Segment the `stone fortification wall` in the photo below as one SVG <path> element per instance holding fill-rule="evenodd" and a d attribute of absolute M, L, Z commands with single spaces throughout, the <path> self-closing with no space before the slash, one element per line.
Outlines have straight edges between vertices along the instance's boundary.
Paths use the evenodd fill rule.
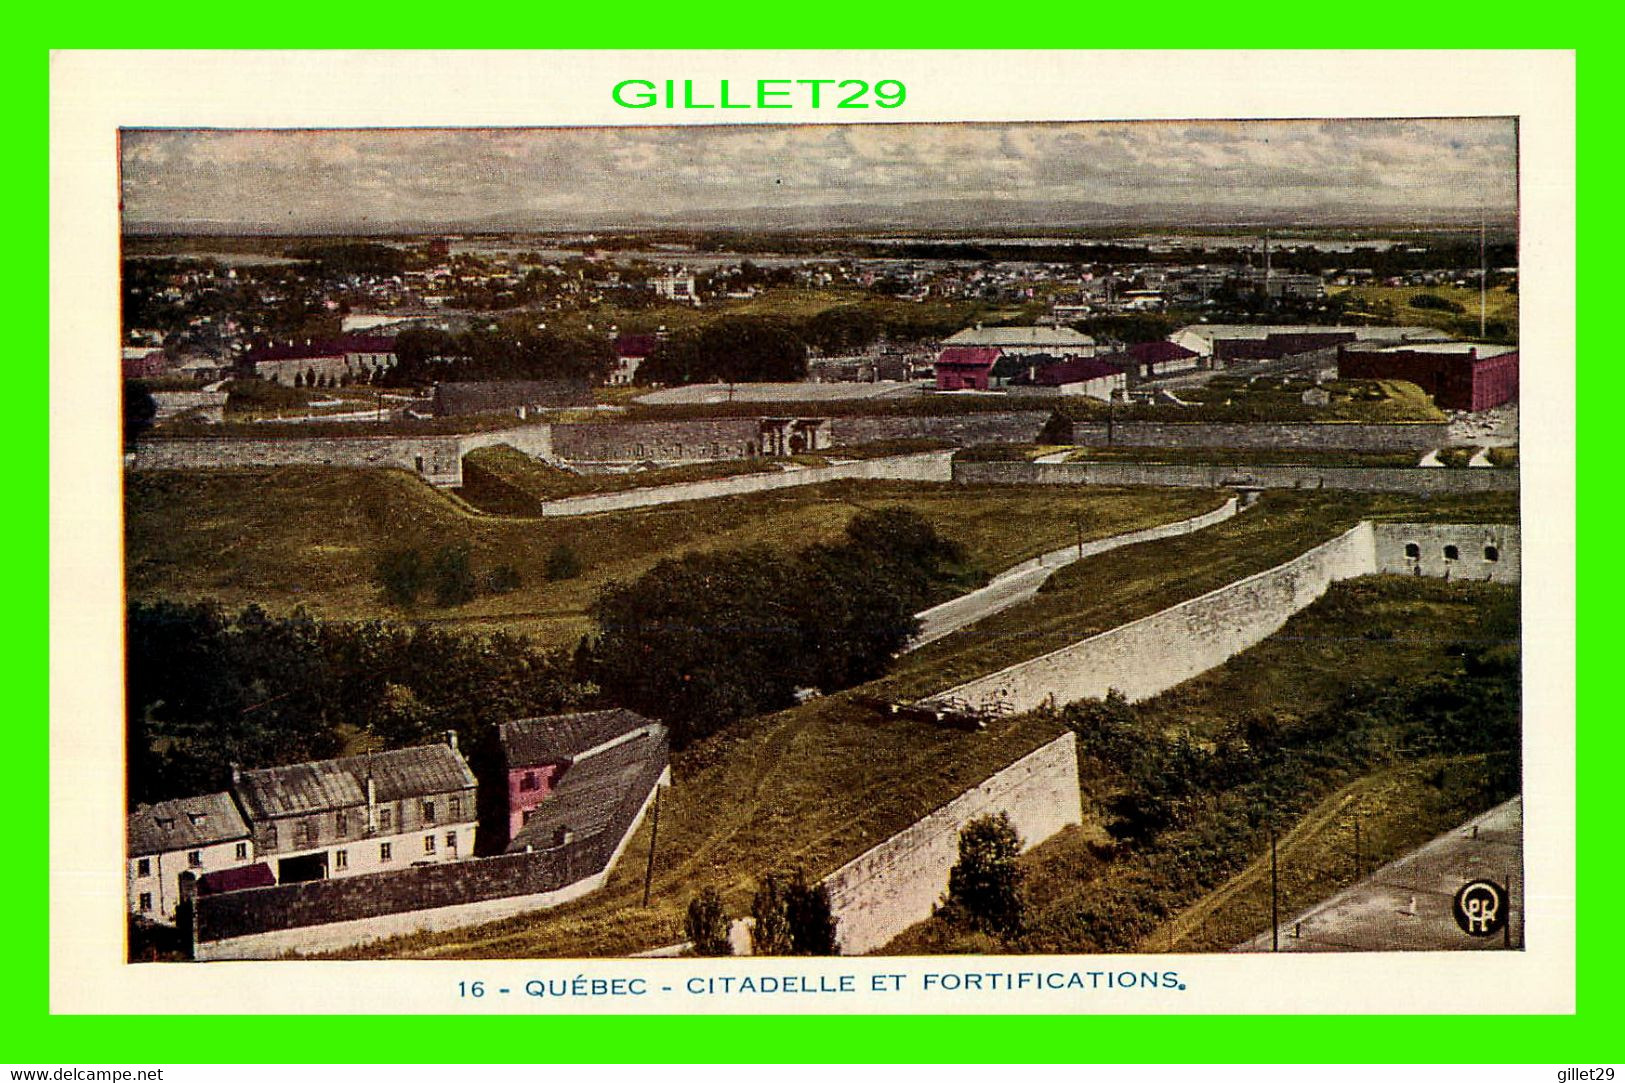
<path fill-rule="evenodd" d="M 216 437 L 151 439 L 140 443 L 127 461 L 134 470 L 150 470 L 299 465 L 398 468 L 417 473 L 433 484 L 452 487 L 461 483 L 462 438 L 457 436 L 429 437 L 324 437 L 252 438 Z"/>
<path fill-rule="evenodd" d="M 900 439 L 929 438 L 947 440 L 961 446 L 995 443 L 1035 443 L 1051 415 L 1049 409 L 1029 409 L 1021 410 L 951 414 L 932 416 L 839 416 L 831 418 L 829 424 L 831 440 L 834 445 L 853 445 Z"/>
<path fill-rule="evenodd" d="M 1150 697 L 1218 665 L 1277 631 L 1289 618 L 1321 596 L 1332 582 L 1376 571 L 1372 526 L 1365 522 L 1285 563 L 1130 623 L 959 686 L 931 698 L 929 702 L 957 700 L 984 707 L 1002 704 L 1015 713 L 1033 710 L 1051 701 L 1060 704 L 1104 696 L 1115 688 L 1133 701 Z"/>
<path fill-rule="evenodd" d="M 1103 422 L 1074 422 L 1071 443 L 1087 446 L 1113 446 L 1296 449 L 1308 450 L 1413 451 L 1420 453 L 1448 444 L 1448 422 L 1422 422 L 1379 424 L 1357 423 L 1254 423 L 1121 421 L 1109 425 Z"/>
<path fill-rule="evenodd" d="M 625 462 L 687 460 L 731 460 L 752 457 L 759 453 L 759 420 L 754 417 L 723 418 L 664 421 L 605 421 L 556 425 L 552 437 L 552 456 L 571 462 Z"/>
<path fill-rule="evenodd" d="M 1374 526 L 1376 570 L 1383 573 L 1514 583 L 1521 580 L 1521 531 L 1516 524 L 1428 524 L 1378 523 Z"/>
<path fill-rule="evenodd" d="M 705 481 L 657 486 L 641 489 L 556 499 L 542 504 L 543 517 L 567 517 L 681 502 L 739 495 L 848 479 L 867 479 L 948 482 L 952 480 L 952 451 L 939 451 L 850 462 L 783 472 L 761 472 Z"/>
<path fill-rule="evenodd" d="M 335 950 L 393 936 L 455 928 L 556 906 L 601 888 L 654 797 L 657 784 L 669 783 L 669 768 L 658 758 L 632 788 L 603 831 L 549 850 L 495 856 L 199 897 L 195 901 L 193 956 L 200 960 L 273 958 L 290 952 L 309 953 Z"/>
<path fill-rule="evenodd" d="M 954 481 L 969 484 L 1033 484 L 1193 487 L 1241 486 L 1274 489 L 1334 489 L 1373 492 L 1449 493 L 1518 492 L 1520 475 L 1516 469 L 1463 469 L 1404 467 L 1350 467 L 1174 464 L 1123 462 L 1030 463 L 1024 462 L 961 462 L 954 464 Z"/>
<path fill-rule="evenodd" d="M 1069 825 L 1082 822 L 1075 734 L 1067 733 L 1012 764 L 841 867 L 822 881 L 829 889 L 841 954 L 859 954 L 878 948 L 915 923 L 927 917 L 946 894 L 949 872 L 958 859 L 958 835 L 967 822 L 987 813 L 1008 812 L 1026 847 L 1034 846 Z"/>

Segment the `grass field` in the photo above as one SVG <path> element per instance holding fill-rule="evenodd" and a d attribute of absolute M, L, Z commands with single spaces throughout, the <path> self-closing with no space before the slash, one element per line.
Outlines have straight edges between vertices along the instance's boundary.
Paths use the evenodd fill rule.
<path fill-rule="evenodd" d="M 1418 287 L 1359 286 L 1330 288 L 1327 294 L 1354 302 L 1347 310 L 1350 321 L 1366 314 L 1378 323 L 1437 327 L 1465 338 L 1477 338 L 1480 298 L 1477 289 L 1450 286 Z M 1510 341 L 1517 341 L 1519 310 L 1518 295 L 1502 287 L 1490 289 L 1486 297 L 1486 323 L 1500 323 L 1510 330 Z M 1409 302 L 1414 297 L 1423 293 L 1432 294 L 1462 307 L 1462 313 L 1412 306 Z"/>
<path fill-rule="evenodd" d="M 216 598 L 230 608 L 255 603 L 276 614 L 301 606 L 325 619 L 427 619 L 485 631 L 502 630 L 530 635 L 542 645 L 571 645 L 587 630 L 586 607 L 604 583 L 636 577 L 662 558 L 695 551 L 760 544 L 801 546 L 837 537 L 856 510 L 888 504 L 910 506 L 967 548 L 971 571 L 995 572 L 1075 538 L 1074 513 L 1085 513 L 1087 538 L 1100 537 L 1198 514 L 1219 504 L 1219 495 L 1193 490 L 1098 490 L 1066 497 L 1047 487 L 963 487 L 924 483 L 838 482 L 765 493 L 570 519 L 526 520 L 484 515 L 403 472 L 291 466 L 287 468 L 131 473 L 126 481 L 126 570 L 129 595 L 140 600 Z M 372 576 L 379 557 L 396 548 L 419 548 L 427 554 L 448 543 L 467 543 L 477 572 L 509 564 L 520 572 L 522 587 L 510 594 L 484 595 L 459 608 L 404 611 L 388 606 Z M 579 577 L 550 583 L 542 573 L 549 555 L 560 544 L 574 549 L 585 568 Z"/>
<path fill-rule="evenodd" d="M 1151 612 L 1264 567 L 1311 545 L 1310 529 L 1335 531 L 1344 520 L 1364 514 L 1417 514 L 1419 504 L 1380 498 L 1326 499 L 1282 493 L 1274 505 L 1201 533 L 1207 544 L 1180 550 L 1183 539 L 1152 543 L 1086 560 L 1067 569 L 1080 586 L 1012 608 L 991 619 L 989 637 L 962 632 L 903 657 L 888 678 L 776 714 L 745 721 L 679 755 L 672 766 L 676 784 L 663 803 L 651 908 L 640 907 L 642 860 L 624 861 L 604 891 L 558 910 L 486 927 L 406 940 L 355 952 L 356 957 L 508 957 L 623 954 L 679 940 L 683 906 L 702 886 L 718 886 L 735 914 L 745 911 L 756 874 L 799 864 L 815 875 L 829 871 L 1060 732 L 1058 723 L 1041 713 L 994 721 L 980 734 L 889 721 L 860 703 L 865 697 L 925 694 L 1020 657 Z M 1505 503 L 1462 501 L 1444 516 L 1503 517 Z M 649 837 L 643 828 L 628 853 L 645 854 Z M 1185 560 L 1197 567 L 1170 575 Z"/>
<path fill-rule="evenodd" d="M 1507 630 L 1516 608 L 1516 589 L 1496 585 L 1373 577 L 1335 585 L 1324 598 L 1292 619 L 1279 633 L 1216 668 L 1141 705 L 1140 721 L 1148 733 L 1185 733 L 1200 744 L 1240 718 L 1269 713 L 1285 725 L 1337 703 L 1353 680 L 1384 684 L 1457 670 L 1461 663 L 1454 645 L 1489 628 Z M 1434 757 L 1382 767 L 1322 794 L 1302 793 L 1303 811 L 1278 844 L 1284 914 L 1303 909 L 1355 881 L 1353 823 L 1361 822 L 1361 867 L 1366 873 L 1496 803 L 1487 793 L 1484 756 Z M 1051 930 L 1078 929 L 1078 914 L 1144 910 L 1148 902 L 1173 907 L 1167 918 L 1136 945 L 1142 951 L 1222 951 L 1269 926 L 1267 849 L 1234 875 L 1180 903 L 1168 886 L 1183 881 L 1177 869 L 1155 872 L 1139 861 L 1113 859 L 1097 814 L 1022 856 L 1028 926 Z M 982 936 L 934 918 L 914 926 L 885 949 L 891 954 L 1003 950 Z M 1111 792 L 1085 759 L 1083 774 L 1085 809 L 1096 809 Z M 1187 834 L 1194 843 L 1208 827 L 1199 821 L 1176 830 L 1173 851 Z M 1055 944 L 1052 934 L 1037 950 L 1092 950 L 1088 944 Z"/>

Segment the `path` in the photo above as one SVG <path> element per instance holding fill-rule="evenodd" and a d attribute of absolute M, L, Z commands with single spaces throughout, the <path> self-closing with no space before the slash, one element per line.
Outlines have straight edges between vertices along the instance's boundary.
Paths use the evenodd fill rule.
<path fill-rule="evenodd" d="M 1078 560 L 1125 546 L 1193 532 L 1232 517 L 1238 510 L 1238 499 L 1233 497 L 1215 511 L 1176 522 L 1064 547 L 1048 552 L 1005 570 L 983 587 L 915 614 L 921 621 L 921 633 L 903 651 L 911 651 L 1031 598 L 1055 571 Z"/>
<path fill-rule="evenodd" d="M 1300 952 L 1460 950 L 1503 950 L 1523 946 L 1523 872 L 1522 809 L 1520 796 L 1436 838 L 1415 851 L 1377 870 L 1373 875 L 1283 922 L 1278 929 L 1279 950 Z M 1509 932 L 1480 938 L 1467 936 L 1457 925 L 1452 912 L 1455 894 L 1464 883 L 1484 877 L 1510 887 Z M 1271 951 L 1271 930 L 1231 949 L 1242 953 Z"/>

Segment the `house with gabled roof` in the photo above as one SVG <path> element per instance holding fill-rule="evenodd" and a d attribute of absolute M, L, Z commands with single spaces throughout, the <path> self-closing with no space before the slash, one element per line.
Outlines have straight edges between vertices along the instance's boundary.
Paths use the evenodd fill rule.
<path fill-rule="evenodd" d="M 232 796 L 224 792 L 139 805 L 127 818 L 127 891 L 129 912 L 159 923 L 174 923 L 183 877 L 199 878 L 207 874 L 246 867 L 254 863 L 255 853 L 251 832 Z"/>
<path fill-rule="evenodd" d="M 509 852 L 546 849 L 602 831 L 622 804 L 634 796 L 629 789 L 656 775 L 656 786 L 670 784 L 669 771 L 662 770 L 670 757 L 666 727 L 629 710 L 618 708 L 509 721 L 498 727 L 508 783 Z"/>
<path fill-rule="evenodd" d="M 272 867 L 277 883 L 321 879 L 460 859 L 473 856 L 477 815 L 475 777 L 458 749 L 455 732 L 448 731 L 447 742 L 319 761 L 250 770 L 233 770 L 233 789 L 252 828 L 255 851 Z"/>

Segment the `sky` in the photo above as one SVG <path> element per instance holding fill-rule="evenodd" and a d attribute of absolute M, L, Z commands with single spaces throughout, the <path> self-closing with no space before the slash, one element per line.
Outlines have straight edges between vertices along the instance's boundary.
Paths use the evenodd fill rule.
<path fill-rule="evenodd" d="M 126 226 L 203 223 L 282 229 L 468 223 L 499 216 L 550 228 L 575 217 L 586 223 L 622 216 L 711 216 L 758 207 L 793 213 L 855 205 L 901 207 L 933 200 L 950 226 L 953 202 L 992 199 L 1048 204 L 1253 208 L 1272 212 L 1335 208 L 1416 216 L 1511 215 L 1516 211 L 1516 127 L 1512 119 L 1488 119 L 997 124 L 741 125 L 723 127 L 261 131 L 126 130 L 121 139 L 121 187 Z"/>

